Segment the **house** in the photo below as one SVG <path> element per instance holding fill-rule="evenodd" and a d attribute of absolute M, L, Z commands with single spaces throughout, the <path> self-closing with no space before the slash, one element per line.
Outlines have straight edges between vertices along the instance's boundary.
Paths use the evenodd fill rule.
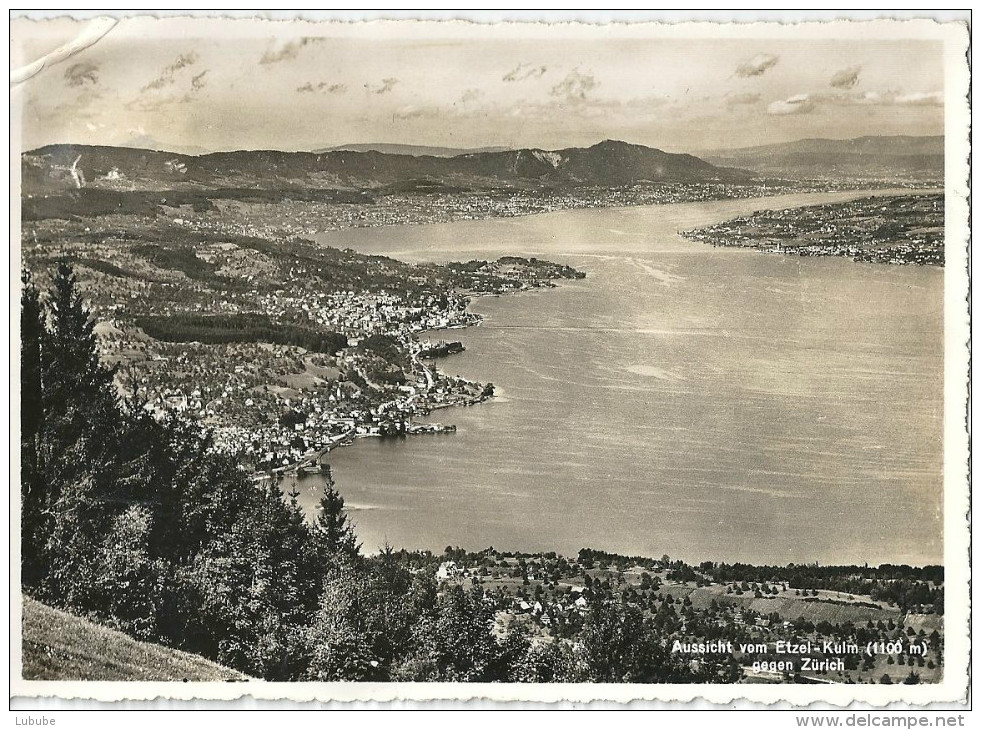
<path fill-rule="evenodd" d="M 459 575 L 461 571 L 460 570 L 454 561 L 446 561 L 441 564 L 437 570 L 436 575 L 436 579 L 440 582 Z"/>

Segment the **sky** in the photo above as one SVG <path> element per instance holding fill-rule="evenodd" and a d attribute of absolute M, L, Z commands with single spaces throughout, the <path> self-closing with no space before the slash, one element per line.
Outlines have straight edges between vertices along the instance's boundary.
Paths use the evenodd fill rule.
<path fill-rule="evenodd" d="M 602 31 L 517 34 L 473 33 L 466 28 L 427 36 L 404 25 L 366 33 L 315 25 L 240 25 L 233 35 L 214 33 L 214 26 L 123 21 L 91 47 L 49 66 L 12 90 L 12 99 L 23 103 L 23 149 L 56 143 L 128 145 L 192 153 L 238 149 L 311 150 L 352 143 L 396 143 L 465 148 L 496 146 L 558 149 L 617 139 L 673 151 L 695 152 L 817 137 L 846 138 L 868 135 L 935 135 L 943 133 L 943 54 L 938 40 L 767 37 L 711 38 L 623 35 Z M 13 23 L 13 64 L 31 62 L 72 37 L 79 29 L 54 22 L 38 23 Z"/>

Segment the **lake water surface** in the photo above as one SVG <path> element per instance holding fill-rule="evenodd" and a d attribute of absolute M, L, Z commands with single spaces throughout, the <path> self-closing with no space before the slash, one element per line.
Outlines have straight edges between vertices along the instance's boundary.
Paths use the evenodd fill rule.
<path fill-rule="evenodd" d="M 468 351 L 438 362 L 447 371 L 496 385 L 500 397 L 479 406 L 438 411 L 433 419 L 458 425 L 457 433 L 396 440 L 366 439 L 330 454 L 338 487 L 346 498 L 365 549 L 374 551 L 386 540 L 396 547 L 442 549 L 445 545 L 575 553 L 584 546 L 626 554 L 669 555 L 693 561 L 929 563 L 942 562 L 943 271 L 935 268 L 864 264 L 841 258 L 802 258 L 707 246 L 681 238 L 676 232 L 760 209 L 804 205 L 860 197 L 850 193 L 616 209 L 572 211 L 509 219 L 339 231 L 320 235 L 323 244 L 415 261 L 491 258 L 511 254 L 543 257 L 580 268 L 588 277 L 554 289 L 475 301 L 472 308 L 486 318 L 483 326 L 452 332 Z M 301 498 L 310 510 L 319 498 L 320 476 L 300 479 Z"/>

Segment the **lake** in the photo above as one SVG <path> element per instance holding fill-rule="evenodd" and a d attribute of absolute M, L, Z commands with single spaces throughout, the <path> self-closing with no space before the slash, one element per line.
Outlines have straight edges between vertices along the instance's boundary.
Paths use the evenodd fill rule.
<path fill-rule="evenodd" d="M 567 211 L 529 217 L 340 231 L 320 234 L 320 243 L 419 262 L 521 255 L 552 259 L 584 270 L 588 277 L 548 290 L 476 300 L 471 308 L 486 318 L 481 327 L 452 331 L 468 351 L 437 362 L 446 371 L 496 385 L 499 397 L 479 406 L 438 411 L 433 420 L 458 425 L 457 433 L 387 440 L 365 439 L 331 453 L 334 474 L 366 550 L 374 551 L 386 540 L 395 547 L 441 549 L 448 545 L 571 554 L 586 546 L 624 554 L 763 563 L 942 563 L 943 271 L 936 268 L 857 263 L 843 258 L 801 258 L 695 244 L 676 233 L 764 208 L 782 208 L 857 198 L 856 192 L 617 209 Z M 320 476 L 299 479 L 303 504 L 311 511 L 320 496 Z"/>

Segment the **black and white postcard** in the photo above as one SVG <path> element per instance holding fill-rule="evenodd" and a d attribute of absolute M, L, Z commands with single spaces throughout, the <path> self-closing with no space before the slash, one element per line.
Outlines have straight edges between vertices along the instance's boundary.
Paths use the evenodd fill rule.
<path fill-rule="evenodd" d="M 965 698 L 968 673 L 968 26 L 940 21 L 512 23 L 417 20 L 318 22 L 120 15 L 113 18 L 13 19 L 11 26 L 11 356 L 13 401 L 12 486 L 12 696 L 112 699 L 155 698 L 613 700 L 922 705 Z"/>

